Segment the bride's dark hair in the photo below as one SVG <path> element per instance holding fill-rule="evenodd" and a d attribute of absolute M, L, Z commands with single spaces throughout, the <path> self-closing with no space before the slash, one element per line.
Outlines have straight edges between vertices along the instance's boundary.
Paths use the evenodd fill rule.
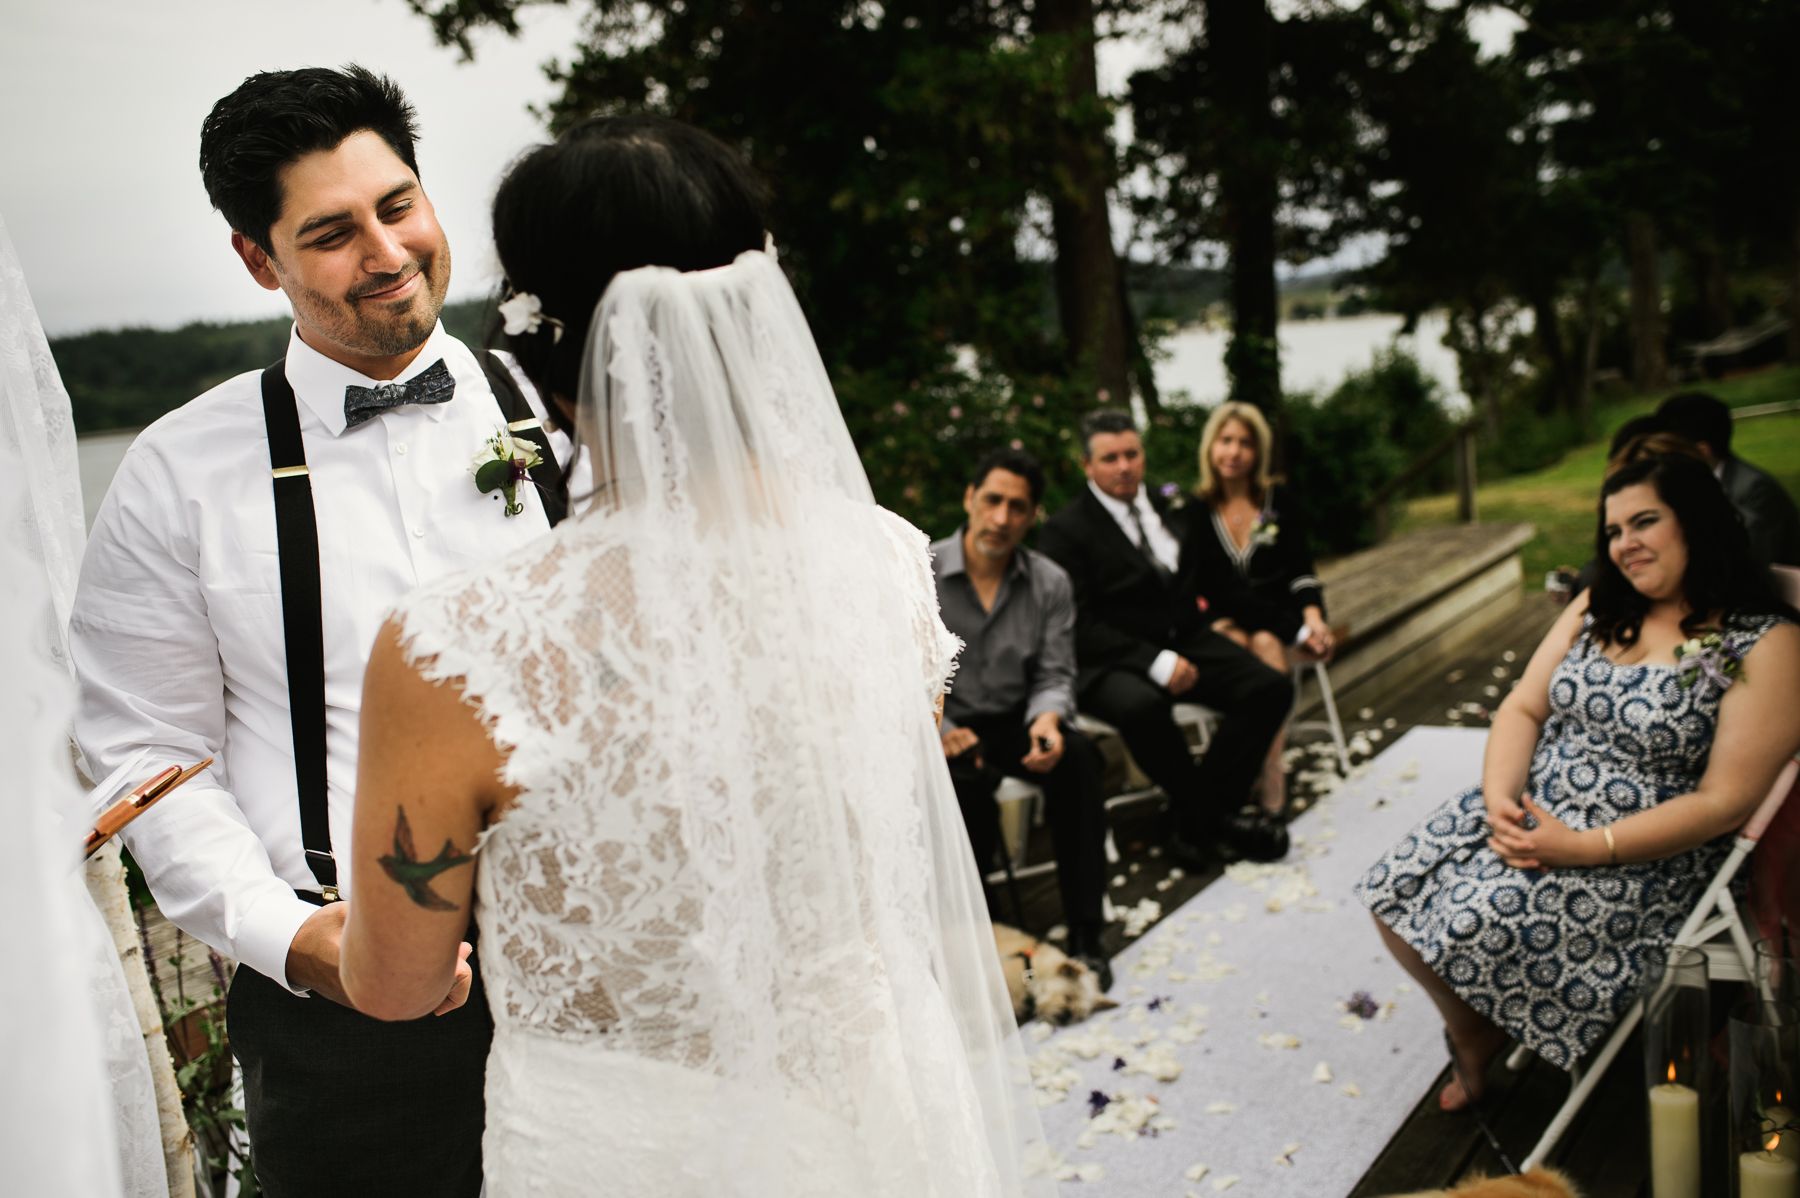
<path fill-rule="evenodd" d="M 1646 482 L 1675 514 L 1689 555 L 1682 581 L 1683 597 L 1692 610 L 1682 623 L 1683 632 L 1695 637 L 1714 619 L 1724 622 L 1735 616 L 1778 614 L 1793 620 L 1800 617 L 1777 596 L 1770 572 L 1754 559 L 1744 526 L 1709 468 L 1701 460 L 1684 452 L 1646 456 L 1625 464 L 1608 476 L 1601 489 L 1595 546 L 1598 568 L 1589 596 L 1590 632 L 1600 643 L 1635 644 L 1652 602 L 1629 581 L 1611 558 L 1605 511 L 1606 499 L 1628 487 Z"/>
<path fill-rule="evenodd" d="M 564 324 L 560 339 L 546 320 L 536 332 L 507 336 L 504 343 L 542 394 L 576 399 L 589 324 L 599 300 L 616 273 L 654 264 L 684 271 L 729 265 L 743 251 L 764 248 L 766 189 L 743 157 L 711 134 L 667 118 L 637 115 L 589 118 L 567 129 L 551 144 L 535 148 L 517 160 L 498 189 L 493 206 L 493 236 L 509 288 L 539 297 L 543 314 Z"/>

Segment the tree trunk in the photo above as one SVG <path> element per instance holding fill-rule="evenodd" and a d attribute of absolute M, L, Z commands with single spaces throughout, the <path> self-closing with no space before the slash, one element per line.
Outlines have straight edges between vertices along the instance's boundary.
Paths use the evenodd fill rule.
<path fill-rule="evenodd" d="M 1689 247 L 1687 254 L 1702 318 L 1703 329 L 1706 337 L 1715 338 L 1728 331 L 1735 323 L 1724 260 L 1715 239 L 1708 235 Z"/>
<path fill-rule="evenodd" d="M 1583 316 L 1585 324 L 1585 341 L 1577 404 L 1577 413 L 1582 436 L 1588 436 L 1592 429 L 1593 387 L 1601 339 L 1600 286 L 1598 270 L 1588 277 L 1583 296 Z"/>
<path fill-rule="evenodd" d="M 1640 391 L 1653 391 L 1667 387 L 1668 381 L 1660 271 L 1658 262 L 1655 225 L 1649 214 L 1641 211 L 1627 213 L 1627 234 L 1630 281 L 1630 306 L 1633 349 L 1633 380 Z"/>
<path fill-rule="evenodd" d="M 1452 314 L 1453 328 L 1457 328 L 1457 353 L 1473 405 L 1482 418 L 1484 435 L 1490 443 L 1497 441 L 1500 433 L 1497 399 L 1492 377 L 1492 358 L 1485 318 L 1488 308 L 1475 308 Z"/>
<path fill-rule="evenodd" d="M 1118 287 L 1125 334 L 1125 343 L 1129 354 L 1131 378 L 1148 416 L 1155 417 L 1161 413 L 1160 395 L 1154 375 L 1154 369 L 1130 300 L 1129 265 L 1123 255 L 1118 258 Z"/>
<path fill-rule="evenodd" d="M 1057 246 L 1056 278 L 1062 330 L 1075 371 L 1091 373 L 1102 404 L 1129 406 L 1126 317 L 1119 265 L 1111 238 L 1108 199 L 1113 172 L 1104 122 L 1098 114 L 1099 100 L 1094 51 L 1095 36 L 1093 0 L 1041 0 L 1037 10 L 1037 31 L 1065 38 L 1070 56 L 1064 65 L 1064 113 L 1054 141 L 1059 181 L 1051 196 L 1053 228 Z"/>
<path fill-rule="evenodd" d="M 1229 131 L 1218 166 L 1223 224 L 1229 248 L 1229 284 L 1234 333 L 1226 354 L 1232 397 L 1278 414 L 1281 403 L 1278 335 L 1278 289 L 1275 274 L 1278 185 L 1270 103 L 1272 21 L 1265 0 L 1207 0 L 1206 32 L 1217 83 L 1217 98 Z"/>
<path fill-rule="evenodd" d="M 1795 206 L 1792 244 L 1793 256 L 1790 265 L 1787 302 L 1787 307 L 1790 324 L 1787 336 L 1787 356 L 1790 364 L 1800 365 L 1800 202 Z"/>
<path fill-rule="evenodd" d="M 103 918 L 119 954 L 148 1053 L 162 1131 L 164 1156 L 170 1198 L 195 1198 L 195 1144 L 185 1118 L 181 1095 L 176 1083 L 161 1014 L 149 984 L 139 930 L 132 916 L 118 839 L 112 839 L 88 860 L 86 875 L 88 890 Z"/>
<path fill-rule="evenodd" d="M 1576 405 L 1576 392 L 1580 381 L 1574 377 L 1569 348 L 1565 341 L 1557 308 L 1555 289 L 1553 285 L 1534 287 L 1531 299 L 1536 337 L 1549 366 L 1550 380 L 1550 398 L 1556 408 L 1573 409 Z"/>

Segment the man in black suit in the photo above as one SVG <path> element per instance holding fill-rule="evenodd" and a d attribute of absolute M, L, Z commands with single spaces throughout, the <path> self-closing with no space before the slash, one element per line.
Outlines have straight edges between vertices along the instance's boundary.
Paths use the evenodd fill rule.
<path fill-rule="evenodd" d="M 1212 843 L 1224 858 L 1269 861 L 1285 856 L 1289 841 L 1284 825 L 1248 800 L 1273 738 L 1289 714 L 1294 693 L 1290 679 L 1209 628 L 1198 610 L 1179 601 L 1179 532 L 1142 487 L 1144 463 L 1141 441 L 1129 413 L 1100 410 L 1083 419 L 1081 429 L 1086 488 L 1046 523 L 1039 536 L 1039 549 L 1062 566 L 1073 583 L 1076 602 L 1077 698 L 1081 709 L 1117 727 L 1140 766 L 1171 797 L 1175 818 L 1172 854 L 1193 864 L 1207 864 L 1203 847 Z M 1177 698 L 1217 709 L 1224 716 L 1206 755 L 1196 764 L 1171 710 Z"/>
<path fill-rule="evenodd" d="M 1764 566 L 1775 564 L 1800 566 L 1800 511 L 1783 486 L 1767 473 L 1731 453 L 1730 445 L 1733 423 L 1729 407 L 1706 392 L 1684 392 L 1670 397 L 1659 406 L 1656 414 L 1663 427 L 1690 440 L 1713 469 L 1727 497 L 1742 517 L 1755 557 Z"/>

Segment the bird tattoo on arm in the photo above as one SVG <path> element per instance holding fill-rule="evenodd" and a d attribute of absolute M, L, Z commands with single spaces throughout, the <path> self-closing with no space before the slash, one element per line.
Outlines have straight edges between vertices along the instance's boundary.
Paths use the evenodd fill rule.
<path fill-rule="evenodd" d="M 437 911 L 457 911 L 459 907 L 443 898 L 430 888 L 430 880 L 446 870 L 474 862 L 474 856 L 459 852 L 448 837 L 436 859 L 420 862 L 414 846 L 412 831 L 402 805 L 399 810 L 394 839 L 394 855 L 377 858 L 388 877 L 402 886 L 411 900 L 422 908 Z"/>

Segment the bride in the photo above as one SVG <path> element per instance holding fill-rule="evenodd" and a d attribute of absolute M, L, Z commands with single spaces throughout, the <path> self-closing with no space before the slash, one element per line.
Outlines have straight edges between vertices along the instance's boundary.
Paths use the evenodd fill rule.
<path fill-rule="evenodd" d="M 939 622 L 923 533 L 876 506 L 797 300 L 764 245 L 760 189 L 743 160 L 714 138 L 669 120 L 593 118 L 522 158 L 495 197 L 495 238 L 509 285 L 508 346 L 587 447 L 597 481 L 591 508 L 530 547 L 413 593 L 383 628 L 367 675 L 352 868 L 364 876 L 343 937 L 342 978 L 356 1007 L 385 1019 L 411 1019 L 458 1001 L 469 982 L 457 955 L 473 898 L 496 1033 L 488 1067 L 485 1166 L 490 1194 L 977 1196 L 1053 1192 L 1027 1072 L 934 722 L 957 643 Z"/>

